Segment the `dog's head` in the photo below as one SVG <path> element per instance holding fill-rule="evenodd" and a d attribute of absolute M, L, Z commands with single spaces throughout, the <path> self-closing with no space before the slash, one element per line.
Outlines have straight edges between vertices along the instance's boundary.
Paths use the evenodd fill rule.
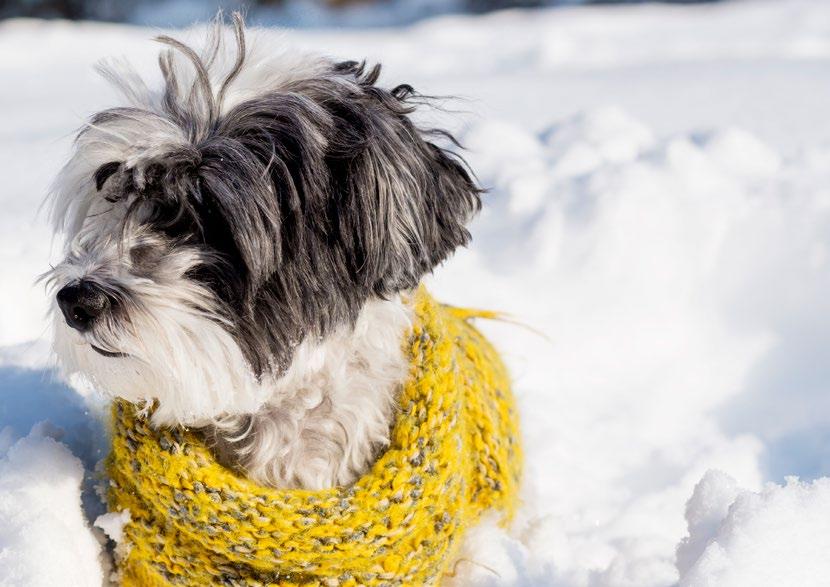
<path fill-rule="evenodd" d="M 280 377 L 301 341 L 321 339 L 335 328 L 354 320 L 367 300 L 409 289 L 470 237 L 464 226 L 479 207 L 479 192 L 460 161 L 409 120 L 418 96 L 405 84 L 389 91 L 376 86 L 379 69 L 274 51 L 266 44 L 248 45 L 240 19 L 234 19 L 234 43 L 222 42 L 227 33 L 217 28 L 201 53 L 165 36 L 159 40 L 170 46 L 159 56 L 164 89 L 154 93 L 132 73 L 105 71 L 129 99 L 129 105 L 97 113 L 78 135 L 72 157 L 56 182 L 54 201 L 55 228 L 66 237 L 66 258 L 47 275 L 55 296 L 56 351 L 68 370 L 84 373 L 98 387 L 135 402 L 157 400 L 156 420 L 188 423 L 226 413 L 251 411 L 262 401 L 262 379 Z"/>

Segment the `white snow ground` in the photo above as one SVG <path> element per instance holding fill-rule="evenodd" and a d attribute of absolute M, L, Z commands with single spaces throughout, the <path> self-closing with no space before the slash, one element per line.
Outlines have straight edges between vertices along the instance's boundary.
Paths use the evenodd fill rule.
<path fill-rule="evenodd" d="M 525 504 L 510 534 L 485 523 L 470 539 L 455 584 L 589 586 L 827 585 L 830 581 L 830 371 L 830 124 L 830 2 L 754 0 L 694 7 L 581 8 L 436 19 L 405 29 L 289 32 L 296 43 L 346 57 L 382 60 L 388 82 L 409 81 L 426 93 L 462 95 L 469 100 L 448 104 L 462 113 L 430 115 L 458 129 L 482 182 L 491 188 L 470 249 L 459 254 L 430 281 L 434 290 L 448 302 L 506 310 L 533 330 L 504 324 L 485 325 L 511 365 L 522 410 L 527 458 Z M 102 55 L 127 55 L 150 72 L 155 53 L 150 30 L 110 25 L 13 21 L 0 24 L 0 309 L 0 586 L 101 585 L 100 547 L 85 519 L 102 511 L 90 487 L 96 461 L 107 451 L 97 398 L 75 391 L 49 371 L 44 292 L 32 283 L 54 254 L 39 205 L 83 116 L 112 102 L 112 93 L 90 68 Z"/>

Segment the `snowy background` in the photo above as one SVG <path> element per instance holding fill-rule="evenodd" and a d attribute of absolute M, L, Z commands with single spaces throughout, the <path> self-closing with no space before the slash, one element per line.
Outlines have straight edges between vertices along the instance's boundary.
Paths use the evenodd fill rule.
<path fill-rule="evenodd" d="M 469 250 L 461 252 L 431 279 L 431 286 L 446 302 L 504 310 L 525 326 L 485 325 L 512 368 L 523 416 L 527 464 L 524 505 L 510 533 L 485 525 L 471 535 L 455 584 L 590 587 L 830 585 L 830 231 L 830 1 L 748 0 L 697 6 L 576 7 L 437 18 L 404 28 L 286 31 L 291 42 L 341 57 L 382 61 L 388 85 L 406 81 L 425 93 L 461 97 L 445 104 L 450 111 L 423 115 L 457 130 L 482 183 L 490 189 Z M 96 463 L 107 451 L 100 399 L 61 380 L 49 367 L 45 293 L 33 280 L 59 252 L 38 209 L 79 125 L 88 114 L 114 102 L 113 93 L 90 67 L 103 56 L 125 55 L 151 73 L 157 49 L 148 39 L 159 31 L 125 25 L 11 20 L 0 23 L 0 485 L 0 586 L 100 586 L 106 573 L 99 559 L 104 534 L 90 525 L 102 510 L 93 490 Z"/>

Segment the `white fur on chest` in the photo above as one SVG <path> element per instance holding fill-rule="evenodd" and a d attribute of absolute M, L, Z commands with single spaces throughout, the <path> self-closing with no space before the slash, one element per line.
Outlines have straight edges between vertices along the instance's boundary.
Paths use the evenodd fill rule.
<path fill-rule="evenodd" d="M 396 296 L 390 301 L 374 299 L 367 302 L 353 329 L 344 325 L 321 341 L 304 341 L 297 349 L 290 367 L 282 377 L 267 384 L 272 390 L 264 405 L 254 415 L 236 415 L 218 419 L 207 428 L 221 455 L 252 479 L 271 486 L 316 489 L 350 484 L 370 467 L 377 455 L 388 443 L 400 388 L 407 375 L 409 363 L 403 348 L 406 333 L 411 323 L 411 310 Z"/>

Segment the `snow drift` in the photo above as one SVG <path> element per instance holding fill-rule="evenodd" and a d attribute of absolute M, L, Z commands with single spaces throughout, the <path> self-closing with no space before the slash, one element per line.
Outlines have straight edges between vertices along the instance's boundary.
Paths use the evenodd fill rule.
<path fill-rule="evenodd" d="M 492 585 L 632 586 L 707 585 L 822 585 L 830 580 L 825 553 L 830 550 L 828 490 L 830 419 L 830 130 L 823 118 L 830 95 L 830 5 L 818 1 L 756 1 L 686 8 L 571 9 L 435 20 L 407 30 L 288 33 L 298 44 L 346 57 L 376 57 L 389 65 L 384 80 L 409 81 L 427 93 L 473 97 L 447 107 L 472 111 L 424 115 L 455 127 L 468 149 L 467 157 L 489 193 L 473 227 L 474 246 L 460 253 L 430 281 L 435 295 L 451 303 L 505 310 L 519 323 L 485 324 L 512 369 L 522 412 L 528 464 L 523 509 L 509 534 L 488 523 L 474 530 L 449 583 Z M 0 489 L 0 585 L 53 585 L 60 569 L 71 569 L 73 585 L 101 585 L 100 547 L 89 524 L 102 510 L 95 496 L 95 464 L 107 448 L 98 399 L 55 379 L 46 362 L 45 296 L 31 284 L 50 259 L 49 232 L 36 210 L 82 116 L 109 103 L 113 96 L 89 72 L 93 60 L 123 51 L 151 72 L 155 53 L 148 30 L 114 26 L 18 21 L 0 25 L 0 77 L 6 89 L 0 114 L 0 168 L 4 182 L 0 228 L 0 318 L 0 401 Z M 53 425 L 21 438 L 40 419 Z M 105 518 L 100 524 L 117 535 L 117 520 Z"/>

